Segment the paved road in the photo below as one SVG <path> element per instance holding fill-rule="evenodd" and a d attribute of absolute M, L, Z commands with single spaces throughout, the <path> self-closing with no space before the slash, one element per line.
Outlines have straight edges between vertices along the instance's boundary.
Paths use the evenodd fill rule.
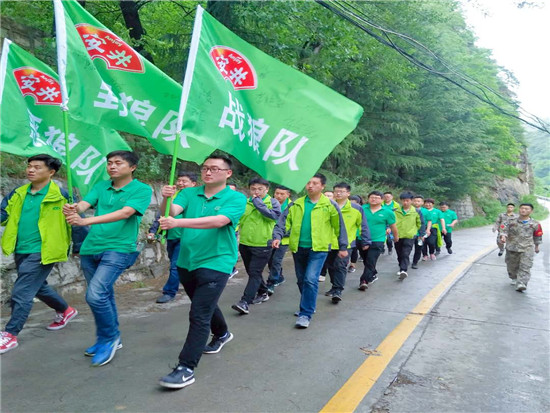
<path fill-rule="evenodd" d="M 110 364 L 92 369 L 82 351 L 93 341 L 94 324 L 90 313 L 81 302 L 79 317 L 64 330 L 52 333 L 43 329 L 52 314 L 37 304 L 27 326 L 20 335 L 20 347 L 1 356 L 1 411 L 6 412 L 62 412 L 113 411 L 142 412 L 253 412 L 320 411 L 368 358 L 387 356 L 376 352 L 377 347 L 430 291 L 463 262 L 494 244 L 494 236 L 487 227 L 455 232 L 455 255 L 443 253 L 437 261 L 424 263 L 403 282 L 397 281 L 395 257 L 381 257 L 381 279 L 364 293 L 356 290 L 360 273 L 350 274 L 342 303 L 334 306 L 322 293 L 330 287 L 321 284 L 317 313 L 308 330 L 293 329 L 298 300 L 290 259 L 285 267 L 289 279 L 267 303 L 253 306 L 250 316 L 239 316 L 229 308 L 241 295 L 246 280 L 243 271 L 231 281 L 220 301 L 235 339 L 216 355 L 204 355 L 196 372 L 196 384 L 179 391 L 165 391 L 157 386 L 157 381 L 175 363 L 187 329 L 188 300 L 184 297 L 166 307 L 149 304 L 159 293 L 147 288 L 122 291 L 125 303 L 135 296 L 135 305 L 121 308 L 121 325 L 124 347 Z M 495 251 L 477 261 L 444 296 L 414 331 L 357 407 L 356 411 L 493 411 L 497 412 L 550 411 L 549 387 L 549 245 L 546 241 L 543 253 L 536 257 L 532 280 L 526 293 L 517 293 L 509 284 L 502 257 L 497 257 Z"/>

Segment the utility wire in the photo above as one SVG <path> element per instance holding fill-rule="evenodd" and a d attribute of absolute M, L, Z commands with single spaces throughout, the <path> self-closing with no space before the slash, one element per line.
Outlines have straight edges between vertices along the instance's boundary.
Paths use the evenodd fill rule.
<path fill-rule="evenodd" d="M 536 129 L 550 134 L 548 127 L 541 119 L 522 109 L 517 103 L 506 98 L 482 83 L 454 69 L 436 54 L 421 43 L 409 36 L 393 31 L 384 28 L 366 19 L 366 14 L 354 6 L 340 2 L 332 1 L 314 0 L 319 4 L 340 17 L 348 21 L 381 43 L 395 50 L 413 64 L 420 68 L 444 79 L 467 92 L 481 101 L 491 106 L 504 115 L 517 119 L 531 126 Z M 443 66 L 451 72 L 446 73 L 439 71 L 430 65 L 421 61 L 400 47 L 391 39 L 390 34 L 394 35 L 405 41 L 415 47 L 419 47 L 428 53 L 443 65 Z M 505 109 L 499 105 L 493 102 L 487 94 L 486 90 L 494 94 L 509 104 L 515 107 L 524 117 L 518 115 Z M 464 85 L 449 77 L 453 74 L 457 76 L 463 81 L 479 90 L 482 95 L 469 89 Z M 381 31 L 385 37 L 383 37 L 375 33 L 366 26 L 369 26 Z M 523 118 L 528 117 L 530 120 Z"/>

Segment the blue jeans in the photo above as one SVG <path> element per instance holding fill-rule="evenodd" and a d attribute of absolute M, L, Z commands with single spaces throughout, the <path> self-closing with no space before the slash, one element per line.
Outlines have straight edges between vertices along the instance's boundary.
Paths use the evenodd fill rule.
<path fill-rule="evenodd" d="M 12 311 L 10 319 L 5 327 L 5 331 L 15 336 L 21 331 L 29 315 L 33 305 L 33 299 L 35 296 L 57 312 L 64 312 L 68 307 L 66 302 L 53 288 L 49 286 L 46 280 L 55 264 L 41 265 L 41 253 L 34 253 L 32 254 L 15 254 L 15 262 L 18 275 L 13 287 L 10 302 Z"/>
<path fill-rule="evenodd" d="M 301 294 L 300 309 L 299 316 L 306 316 L 311 319 L 315 310 L 318 290 L 319 276 L 324 263 L 329 252 L 316 252 L 309 248 L 305 248 L 299 247 L 297 251 L 293 255 L 297 280 L 297 284 Z"/>
<path fill-rule="evenodd" d="M 163 288 L 163 293 L 174 298 L 178 291 L 180 283 L 177 265 L 180 249 L 180 239 L 176 239 L 170 240 L 170 238 L 167 242 L 167 250 L 168 256 L 170 260 L 170 270 L 168 279 Z"/>
<path fill-rule="evenodd" d="M 91 309 L 95 319 L 97 340 L 98 343 L 105 343 L 113 341 L 120 336 L 118 318 L 114 292 L 114 285 L 119 276 L 136 261 L 139 252 L 129 253 L 124 253 L 112 251 L 107 251 L 94 255 L 81 255 L 81 265 L 84 276 L 88 285 L 86 293 L 86 300 Z"/>

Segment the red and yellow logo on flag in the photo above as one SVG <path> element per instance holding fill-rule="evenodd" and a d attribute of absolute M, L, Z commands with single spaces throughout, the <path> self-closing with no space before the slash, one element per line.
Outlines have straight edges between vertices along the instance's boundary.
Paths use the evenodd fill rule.
<path fill-rule="evenodd" d="M 145 69 L 142 61 L 140 57 L 132 48 L 116 35 L 106 30 L 84 23 L 82 23 L 75 26 L 85 46 L 88 53 L 92 60 L 99 58 L 106 62 L 108 69 L 125 71 L 130 72 L 144 73 Z"/>
<path fill-rule="evenodd" d="M 21 67 L 13 71 L 13 73 L 19 88 L 23 96 L 33 96 L 36 105 L 54 105 L 59 106 L 62 102 L 61 90 L 58 81 L 49 75 L 41 71 L 31 67 Z"/>
<path fill-rule="evenodd" d="M 251 89 L 257 89 L 257 77 L 254 68 L 247 58 L 241 53 L 234 49 L 224 46 L 214 46 L 210 51 L 210 56 L 214 64 L 225 80 L 228 80 L 232 83 L 234 90 Z"/>

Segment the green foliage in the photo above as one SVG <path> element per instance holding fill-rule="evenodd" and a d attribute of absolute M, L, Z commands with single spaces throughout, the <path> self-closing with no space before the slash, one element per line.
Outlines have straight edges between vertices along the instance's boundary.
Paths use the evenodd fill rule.
<path fill-rule="evenodd" d="M 358 126 L 323 163 L 322 170 L 328 172 L 330 185 L 340 179 L 352 183 L 355 193 L 365 194 L 375 188 L 408 189 L 426 196 L 455 200 L 491 184 L 495 176 L 512 177 L 517 175 L 516 164 L 524 143 L 523 130 L 517 120 L 507 117 L 451 84 L 411 64 L 398 53 L 314 2 L 296 1 L 228 2 L 208 1 L 206 8 L 238 35 L 272 56 L 314 78 L 362 105 L 365 112 Z M 450 69 L 435 60 L 429 52 L 413 50 L 410 44 L 399 39 L 399 46 L 444 71 L 456 69 L 479 80 L 510 100 L 504 109 L 517 113 L 513 95 L 505 81 L 514 82 L 513 76 L 494 62 L 489 51 L 475 47 L 473 34 L 468 28 L 456 1 L 396 2 L 352 2 L 355 8 L 371 21 L 415 38 L 450 63 Z M 152 56 L 155 64 L 178 82 L 182 80 L 187 56 L 196 4 L 206 2 L 186 1 L 139 1 L 139 15 L 147 34 L 139 42 Z M 39 51 L 40 57 L 51 63 L 55 61 L 52 35 L 53 17 L 51 2 L 19 2 L 5 1 L 1 3 L 1 13 L 21 23 L 42 30 L 46 35 L 44 50 Z M 142 156 L 138 176 L 145 180 L 166 181 L 170 167 L 170 158 L 153 151 L 144 139 L 127 135 L 128 143 Z M 118 2 L 87 0 L 86 9 L 125 40 L 135 45 L 128 34 Z M 538 186 L 545 193 L 550 193 L 548 136 L 532 138 L 529 131 L 526 139 L 529 143 Z M 233 179 L 243 188 L 254 172 L 237 162 Z M 482 206 L 490 218 L 499 207 L 488 201 Z M 196 166 L 183 164 L 184 169 L 198 170 Z"/>
<path fill-rule="evenodd" d="M 525 138 L 528 148 L 529 159 L 531 163 L 535 177 L 535 182 L 536 188 L 535 193 L 542 196 L 550 196 L 550 137 L 546 134 L 532 128 L 526 128 Z M 550 125 L 550 118 L 545 122 Z"/>
<path fill-rule="evenodd" d="M 491 225 L 493 222 L 483 216 L 475 216 L 471 218 L 464 220 L 460 220 L 456 226 L 456 229 L 462 229 L 478 227 L 489 225 Z"/>

